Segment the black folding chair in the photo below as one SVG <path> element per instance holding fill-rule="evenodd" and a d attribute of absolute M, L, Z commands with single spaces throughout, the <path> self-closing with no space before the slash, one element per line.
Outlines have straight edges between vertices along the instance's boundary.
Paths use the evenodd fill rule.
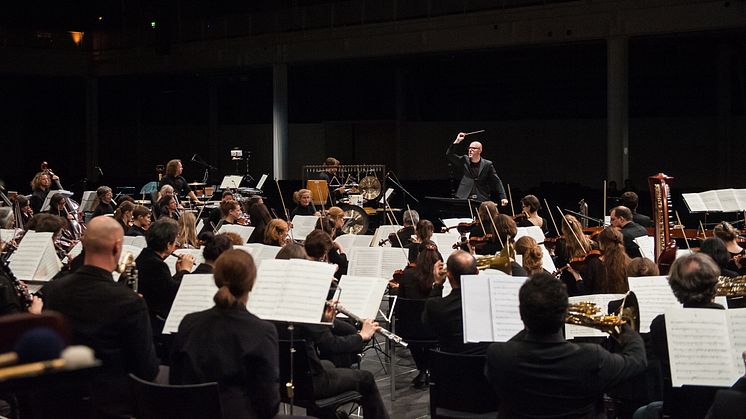
<path fill-rule="evenodd" d="M 430 350 L 430 371 L 431 375 L 430 392 L 430 412 L 431 418 L 496 418 L 499 403 L 496 395 L 484 375 L 486 357 L 482 355 L 469 355 L 448 353 L 434 350 Z"/>
<path fill-rule="evenodd" d="M 222 410 L 219 393 L 219 388 L 216 382 L 191 385 L 169 385 L 157 384 L 141 379 L 133 374 L 129 374 L 132 391 L 134 413 L 137 419 L 222 419 Z"/>

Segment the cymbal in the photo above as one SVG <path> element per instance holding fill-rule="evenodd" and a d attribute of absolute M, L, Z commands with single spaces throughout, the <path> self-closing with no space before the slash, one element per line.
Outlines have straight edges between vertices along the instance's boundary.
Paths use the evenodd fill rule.
<path fill-rule="evenodd" d="M 374 176 L 367 176 L 360 180 L 360 189 L 362 193 L 363 198 L 370 200 L 374 200 L 380 196 L 382 188 L 380 181 Z"/>
<path fill-rule="evenodd" d="M 188 184 L 190 186 L 204 186 L 207 184 L 203 182 L 193 182 Z"/>

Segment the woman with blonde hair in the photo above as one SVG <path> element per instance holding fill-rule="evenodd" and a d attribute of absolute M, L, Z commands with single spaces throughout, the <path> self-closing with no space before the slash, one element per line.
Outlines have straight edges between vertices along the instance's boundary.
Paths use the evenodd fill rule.
<path fill-rule="evenodd" d="M 312 199 L 311 191 L 307 189 L 300 189 L 293 194 L 293 200 L 298 205 L 293 210 L 290 215 L 290 219 L 297 215 L 320 215 L 313 204 Z"/>
<path fill-rule="evenodd" d="M 626 268 L 631 259 L 626 255 L 622 233 L 613 227 L 607 227 L 598 234 L 598 241 L 602 256 L 598 257 L 587 258 L 585 265 L 578 271 L 568 268 L 578 282 L 582 282 L 582 289 L 584 294 L 593 294 L 626 293 L 629 289 L 627 279 Z"/>
<path fill-rule="evenodd" d="M 178 221 L 179 227 L 179 232 L 176 238 L 176 243 L 179 248 L 188 249 L 200 248 L 200 243 L 197 238 L 196 225 L 196 216 L 191 212 L 186 211 L 182 214 Z"/>
<path fill-rule="evenodd" d="M 134 204 L 128 201 L 124 201 L 115 211 L 113 217 L 122 227 L 125 233 L 129 231 L 133 217 L 133 212 L 135 208 Z"/>
<path fill-rule="evenodd" d="M 543 253 L 542 249 L 532 237 L 528 236 L 524 236 L 516 241 L 515 246 L 516 254 L 522 256 L 522 265 L 528 274 L 529 276 L 535 273 L 542 272 L 544 271 L 542 263 L 543 261 Z"/>
<path fill-rule="evenodd" d="M 288 234 L 289 230 L 288 224 L 286 221 L 279 219 L 272 219 L 267 225 L 265 229 L 264 244 L 272 246 L 278 246 L 282 247 L 287 241 Z"/>

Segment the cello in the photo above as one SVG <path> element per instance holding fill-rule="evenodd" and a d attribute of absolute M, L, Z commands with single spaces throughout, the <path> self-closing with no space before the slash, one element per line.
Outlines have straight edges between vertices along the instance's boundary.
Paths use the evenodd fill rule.
<path fill-rule="evenodd" d="M 85 229 L 84 220 L 84 215 L 82 211 L 80 211 L 80 206 L 77 202 L 66 196 L 65 199 L 65 210 L 68 215 L 72 215 L 72 219 L 68 218 L 70 229 L 69 227 L 70 237 L 67 239 L 78 241 L 80 240 Z M 40 167 L 42 172 L 46 173 L 53 181 L 58 191 L 59 190 L 64 190 L 59 180 L 59 178 L 51 169 L 46 161 L 43 161 Z"/>

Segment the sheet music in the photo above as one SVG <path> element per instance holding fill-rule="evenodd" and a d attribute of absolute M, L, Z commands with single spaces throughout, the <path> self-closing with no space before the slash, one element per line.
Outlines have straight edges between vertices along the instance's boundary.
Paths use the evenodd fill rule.
<path fill-rule="evenodd" d="M 244 176 L 239 175 L 229 175 L 224 177 L 220 185 L 220 189 L 234 189 L 239 188 Z"/>
<path fill-rule="evenodd" d="M 738 212 L 745 208 L 740 207 L 733 188 L 729 189 L 721 189 L 715 191 L 724 212 Z"/>
<path fill-rule="evenodd" d="M 15 230 L 13 229 L 0 229 L 0 241 L 7 242 L 12 241 L 15 237 Z"/>
<path fill-rule="evenodd" d="M 352 313 L 363 319 L 376 319 L 381 300 L 386 289 L 388 281 L 382 278 L 342 275 L 338 288 L 341 292 L 339 296 L 339 302 Z M 338 316 L 347 317 L 340 313 Z"/>
<path fill-rule="evenodd" d="M 12 271 L 17 278 L 23 280 L 45 280 L 36 277 L 44 258 L 45 269 L 56 265 L 53 261 L 49 259 L 47 249 L 51 248 L 54 254 L 54 246 L 52 242 L 53 233 L 49 232 L 43 233 L 38 233 L 29 229 L 25 234 L 16 251 L 11 255 L 9 264 Z M 58 265 L 59 261 L 55 253 L 54 257 Z M 60 270 L 58 269 L 52 276 Z"/>
<path fill-rule="evenodd" d="M 50 203 L 51 197 L 58 193 L 62 195 L 67 198 L 71 197 L 74 195 L 72 192 L 65 190 L 61 189 L 59 190 L 50 190 L 47 194 L 40 210 L 40 212 L 44 212 L 49 211 L 50 207 Z"/>
<path fill-rule="evenodd" d="M 699 193 L 686 193 L 681 195 L 687 205 L 691 213 L 700 212 L 706 212 L 708 209 Z"/>
<path fill-rule="evenodd" d="M 520 317 L 518 293 L 520 288 L 526 280 L 526 277 L 510 277 L 498 275 L 486 275 L 489 279 L 493 337 L 493 341 L 498 342 L 506 342 L 525 327 Z"/>
<path fill-rule="evenodd" d="M 379 247 L 382 255 L 381 262 L 381 277 L 387 280 L 391 279 L 393 277 L 393 273 L 398 269 L 404 269 L 408 263 L 408 256 L 405 252 L 408 250 L 400 248 L 387 248 Z"/>
<path fill-rule="evenodd" d="M 219 233 L 232 232 L 237 234 L 242 238 L 243 243 L 247 243 L 255 227 L 250 226 L 246 226 L 234 224 L 222 224 L 218 232 Z"/>
<path fill-rule="evenodd" d="M 680 307 L 681 305 L 675 297 L 668 283 L 667 277 L 663 276 L 650 276 L 646 277 L 628 277 L 629 289 L 634 292 L 638 300 L 640 312 L 640 333 L 649 333 L 652 320 L 657 316 L 664 313 L 667 308 L 671 308 Z"/>
<path fill-rule="evenodd" d="M 518 293 L 520 288 L 527 278 L 523 277 L 513 277 L 483 273 L 479 275 L 466 275 L 461 277 L 462 307 L 464 338 L 465 343 L 472 342 L 504 342 L 508 340 L 525 327 L 520 319 Z"/>
<path fill-rule="evenodd" d="M 323 314 L 326 302 L 326 297 L 332 282 L 335 266 L 327 263 L 296 259 L 288 260 L 271 259 L 263 262 L 258 270 L 255 286 L 249 297 L 248 309 L 262 319 L 306 323 L 319 323 Z"/>
<path fill-rule="evenodd" d="M 722 211 L 723 209 L 716 190 L 713 190 L 700 193 L 703 202 L 708 211 L 714 212 L 717 211 Z"/>
<path fill-rule="evenodd" d="M 655 262 L 655 240 L 653 236 L 640 236 L 633 240 L 638 246 L 642 257 L 646 258 L 654 262 Z"/>
<path fill-rule="evenodd" d="M 475 342 L 486 342 L 493 341 L 493 333 L 491 317 L 485 314 L 492 313 L 491 306 L 489 280 L 487 275 L 464 275 L 461 277 L 462 313 L 462 322 L 464 343 Z M 447 294 L 444 286 L 443 294 L 444 298 Z M 450 283 L 446 280 L 445 285 Z"/>
<path fill-rule="evenodd" d="M 192 271 L 200 264 L 205 262 L 203 254 L 203 249 L 177 249 L 173 252 L 178 255 L 186 254 L 190 254 L 194 259 L 194 265 Z"/>
<path fill-rule="evenodd" d="M 234 248 L 242 250 L 252 255 L 255 264 L 258 268 L 264 260 L 274 259 L 281 249 L 281 247 L 277 246 L 272 246 L 266 245 L 259 243 L 250 243 L 240 246 L 234 246 Z"/>
<path fill-rule="evenodd" d="M 433 233 L 431 240 L 437 245 L 439 251 L 443 257 L 445 262 L 448 257 L 453 251 L 453 245 L 460 242 L 461 235 L 455 230 L 452 230 L 446 233 Z"/>
<path fill-rule="evenodd" d="M 555 265 L 550 253 L 544 244 L 541 244 L 542 252 L 542 266 L 546 271 L 550 273 L 554 273 L 557 268 Z"/>
<path fill-rule="evenodd" d="M 746 371 L 744 371 L 744 362 L 741 355 L 744 350 L 746 350 L 746 308 L 740 308 L 738 309 L 729 309 L 727 312 L 729 331 L 732 339 L 734 359 L 739 376 L 743 376 Z"/>
<path fill-rule="evenodd" d="M 135 247 L 143 248 L 147 247 L 147 244 L 145 236 L 124 236 L 123 240 L 123 244 L 128 245 L 137 246 Z"/>
<path fill-rule="evenodd" d="M 137 246 L 124 244 L 122 250 L 122 255 L 127 253 L 131 253 L 135 259 L 138 257 L 142 250 L 143 249 Z M 113 270 L 112 275 L 114 282 L 118 281 L 121 274 Z M 175 271 L 175 263 L 174 265 L 174 273 Z"/>
<path fill-rule="evenodd" d="M 601 310 L 601 314 L 605 314 L 607 311 L 609 302 L 615 300 L 619 300 L 624 298 L 625 294 L 594 294 L 592 295 L 575 296 L 567 298 L 570 304 L 574 304 L 582 302 L 591 302 L 596 304 Z M 570 324 L 565 324 L 565 334 L 567 341 L 579 337 L 608 337 L 608 334 L 597 329 L 588 327 Z"/>
<path fill-rule="evenodd" d="M 214 305 L 213 298 L 218 289 L 216 285 L 212 274 L 190 274 L 183 277 L 170 311 L 166 320 L 162 333 L 166 334 L 171 333 L 177 333 L 179 325 L 185 315 L 209 309 Z"/>
<path fill-rule="evenodd" d="M 84 212 L 92 212 L 93 210 L 92 206 L 95 201 L 96 195 L 96 191 L 84 191 L 82 197 L 80 205 L 80 210 Z"/>
<path fill-rule="evenodd" d="M 345 234 L 337 237 L 334 241 L 338 243 L 346 252 L 355 247 L 371 247 L 372 243 L 373 235 L 363 235 Z"/>
<path fill-rule="evenodd" d="M 528 227 L 517 227 L 517 233 L 514 239 L 516 241 L 520 238 L 524 236 L 528 236 L 533 238 L 537 243 L 543 243 L 545 239 L 545 236 L 543 232 L 540 227 L 536 226 L 532 226 Z"/>
<path fill-rule="evenodd" d="M 402 227 L 398 225 L 381 225 L 375 231 L 372 243 L 375 247 L 381 240 L 387 239 L 390 234 L 398 232 Z M 392 247 L 391 243 L 386 243 L 383 247 Z"/>
<path fill-rule="evenodd" d="M 58 273 L 59 273 L 63 265 L 58 257 L 54 246 L 50 240 L 49 244 L 45 248 L 40 260 L 37 268 L 32 279 L 36 281 L 49 281 Z"/>
<path fill-rule="evenodd" d="M 729 387 L 740 377 L 734 361 L 734 352 L 727 319 L 727 311 L 710 309 L 680 308 L 668 308 L 665 312 L 666 329 L 672 384 L 675 388 L 686 385 L 720 386 Z"/>
<path fill-rule="evenodd" d="M 297 215 L 293 217 L 292 222 L 293 226 L 292 231 L 292 235 L 293 239 L 298 240 L 304 240 L 315 228 L 317 224 L 319 217 L 314 215 Z"/>
<path fill-rule="evenodd" d="M 382 260 L 383 254 L 380 247 L 370 247 L 368 248 L 352 248 L 348 250 L 348 274 L 352 276 L 370 276 L 383 278 L 381 271 Z M 407 265 L 405 264 L 399 269 L 402 269 Z"/>
<path fill-rule="evenodd" d="M 734 189 L 734 194 L 738 203 L 738 206 L 740 210 L 746 209 L 746 188 L 741 188 L 743 189 Z"/>
<path fill-rule="evenodd" d="M 266 174 L 262 174 L 256 186 L 256 189 L 261 190 L 268 177 L 268 175 Z"/>

